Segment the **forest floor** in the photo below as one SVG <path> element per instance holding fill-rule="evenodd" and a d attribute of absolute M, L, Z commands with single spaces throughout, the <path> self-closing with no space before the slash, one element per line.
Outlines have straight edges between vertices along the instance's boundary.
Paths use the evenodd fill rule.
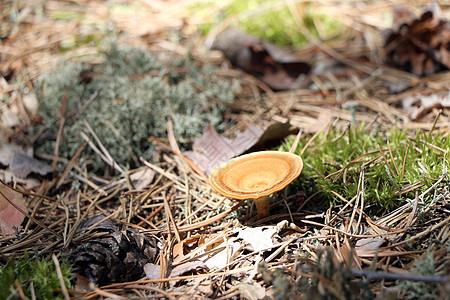
<path fill-rule="evenodd" d="M 0 203 L 0 263 L 3 268 L 28 255 L 46 259 L 56 267 L 57 286 L 53 291 L 63 298 L 263 299 L 395 299 L 443 299 L 450 294 L 450 194 L 447 168 L 449 144 L 450 71 L 421 76 L 387 65 L 381 27 L 390 28 L 384 17 L 393 12 L 389 1 L 317 1 L 315 5 L 341 21 L 344 28 L 339 35 L 324 39 L 304 32 L 307 42 L 301 46 L 279 46 L 311 70 L 292 82 L 288 72 L 274 78 L 256 73 L 251 74 L 231 65 L 226 56 L 230 52 L 210 49 L 224 31 L 249 15 L 256 18 L 271 5 L 212 21 L 231 1 L 218 1 L 207 6 L 196 1 L 53 1 L 1 1 L 0 54 L 0 197 L 9 199 Z M 118 134 L 111 147 L 86 115 L 105 91 L 101 88 L 89 90 L 91 82 L 120 84 L 109 77 L 104 52 L 112 58 L 111 41 L 118 47 L 124 68 L 134 63 L 126 52 L 131 47 L 141 49 L 167 64 L 152 72 L 127 74 L 126 84 L 157 77 L 163 88 L 180 80 L 177 74 L 191 74 L 198 66 L 199 77 L 180 77 L 191 85 L 172 89 L 162 98 L 173 113 L 172 118 L 162 117 L 164 135 L 148 133 L 144 142 L 152 146 L 151 151 L 134 151 L 129 161 L 116 161 L 115 151 L 136 147 L 133 138 Z M 242 201 L 222 196 L 209 185 L 208 176 L 214 168 L 236 155 L 262 150 L 283 150 L 302 155 L 304 172 L 292 186 L 271 196 L 270 216 L 259 220 L 252 200 Z M 202 103 L 208 119 L 219 118 L 215 128 L 183 116 L 175 119 L 176 96 L 184 93 L 195 100 L 200 94 L 210 101 Z M 46 90 L 38 86 L 46 74 L 62 80 L 66 73 L 55 71 L 55 63 L 70 64 L 82 61 L 82 70 L 62 84 L 63 89 L 44 95 Z M 261 51 L 257 40 L 225 42 L 263 54 L 266 60 L 243 62 L 249 68 L 257 68 L 268 59 L 272 65 L 288 65 Z M 13 280 L 7 292 L 17 298 L 33 297 L 32 278 L 23 281 Z M 26 217 L 5 232 L 6 206 L 13 205 Z M 66 131 L 73 116 L 84 122 L 75 142 L 70 140 Z M 392 1 L 420 15 L 428 1 Z M 68 101 L 74 81 L 80 101 L 71 112 Z M 291 7 L 292 14 L 306 7 L 294 1 L 268 2 Z M 42 99 L 50 99 L 54 94 L 53 114 L 42 111 Z M 448 5 L 441 3 L 441 16 L 431 15 L 439 20 L 449 19 Z M 62 266 L 71 265 L 76 275 L 65 281 Z M 120 122 L 138 122 L 138 114 L 120 115 Z M 199 34 L 204 21 L 215 22 L 208 34 Z M 116 104 L 126 98 L 124 86 L 114 95 Z M 233 93 L 233 101 L 221 103 L 218 99 L 226 92 Z M 180 138 L 180 133 L 197 126 L 202 129 Z M 74 149 L 69 156 L 63 156 L 64 142 Z M 428 65 L 412 66 L 416 73 L 426 72 Z M 211 65 L 215 66 L 214 77 L 202 72 Z M 215 90 L 205 91 L 204 81 L 211 83 Z M 52 148 L 37 148 L 52 139 Z M 111 106 L 111 116 L 120 114 Z M 283 90 L 270 88 L 282 84 Z M 18 155 L 27 159 L 16 162 Z M 116 133 L 115 123 L 108 123 Z"/>

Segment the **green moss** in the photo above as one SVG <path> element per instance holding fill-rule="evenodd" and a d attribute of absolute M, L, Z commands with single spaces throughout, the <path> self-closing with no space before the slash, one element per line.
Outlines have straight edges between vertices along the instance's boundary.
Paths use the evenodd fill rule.
<path fill-rule="evenodd" d="M 402 205 L 406 199 L 414 198 L 416 190 L 420 194 L 430 187 L 443 173 L 446 157 L 443 153 L 432 148 L 424 142 L 440 147 L 446 151 L 450 150 L 450 142 L 448 138 L 440 134 L 431 136 L 420 132 L 411 137 L 407 133 L 394 127 L 390 132 L 383 133 L 378 130 L 368 131 L 364 125 L 359 126 L 352 126 L 346 133 L 341 130 L 333 129 L 326 133 L 320 133 L 306 150 L 302 156 L 305 165 L 299 185 L 304 187 L 308 185 L 305 177 L 314 179 L 316 189 L 320 192 L 323 198 L 334 201 L 339 199 L 331 192 L 336 192 L 349 200 L 355 196 L 361 187 L 358 183 L 364 168 L 364 194 L 366 203 L 370 203 L 388 209 Z M 290 137 L 279 150 L 288 151 L 293 143 L 294 137 Z M 427 203 L 433 200 L 433 193 L 427 193 L 420 202 Z M 302 140 L 295 152 L 299 153 L 305 146 L 308 140 Z M 408 192 L 407 189 L 413 185 L 423 185 Z M 378 144 L 386 157 L 385 161 L 378 148 Z M 388 140 L 394 158 L 389 154 Z"/>
<path fill-rule="evenodd" d="M 64 63 L 56 67 L 55 71 L 42 76 L 36 89 L 40 105 L 39 113 L 44 119 L 44 124 L 35 127 L 36 132 L 43 132 L 36 144 L 37 152 L 52 154 L 55 148 L 59 128 L 62 103 L 66 100 L 63 137 L 61 141 L 59 155 L 69 160 L 85 142 L 79 134 L 84 131 L 93 141 L 93 136 L 88 132 L 85 121 L 91 126 L 101 142 L 116 162 L 124 166 L 128 164 L 137 165 L 139 156 L 149 157 L 154 149 L 148 138 L 153 137 L 159 138 L 167 137 L 167 120 L 172 119 L 175 137 L 182 143 L 200 135 L 204 127 L 209 123 L 219 129 L 224 128 L 222 114 L 234 97 L 234 91 L 239 87 L 236 82 L 223 79 L 216 75 L 217 68 L 211 65 L 199 66 L 187 57 L 171 57 L 166 53 L 151 53 L 139 48 L 129 47 L 120 48 L 113 44 L 106 52 L 102 53 L 100 63 Z M 105 165 L 97 154 L 88 146 L 82 153 L 81 158 L 84 162 L 91 161 L 90 169 L 94 171 L 101 170 Z M 165 55 L 165 59 L 155 58 Z"/>
<path fill-rule="evenodd" d="M 331 17 L 320 12 L 320 7 L 308 4 L 301 6 L 301 12 L 302 16 L 297 20 L 292 14 L 291 10 L 287 7 L 285 2 L 280 1 L 266 0 L 241 1 L 235 0 L 228 5 L 214 16 L 215 20 L 212 22 L 206 22 L 199 26 L 200 32 L 205 35 L 215 26 L 220 25 L 227 17 L 237 17 L 239 30 L 240 29 L 248 33 L 279 45 L 294 45 L 298 46 L 307 44 L 308 40 L 299 30 L 297 26 L 302 26 L 315 38 L 319 37 L 319 32 L 317 26 L 319 23 L 322 30 L 321 34 L 328 36 L 334 35 L 342 31 L 343 26 L 339 21 Z M 193 10 L 198 13 L 210 6 L 205 6 L 197 5 Z M 208 19 L 206 15 L 204 19 Z"/>
<path fill-rule="evenodd" d="M 33 288 L 36 299 L 58 299 L 63 298 L 62 293 L 54 292 L 54 289 L 60 289 L 61 287 L 56 271 L 55 265 L 52 260 L 42 259 L 35 257 L 29 257 L 28 253 L 25 253 L 24 257 L 17 260 L 11 261 L 5 266 L 0 269 L 0 299 L 19 299 L 18 295 L 14 296 L 17 290 L 15 283 L 17 281 L 23 291 L 28 298 L 31 298 Z M 71 281 L 74 275 L 71 272 L 70 266 L 66 262 L 62 261 L 60 265 L 61 270 L 65 285 L 69 290 L 71 287 Z"/>

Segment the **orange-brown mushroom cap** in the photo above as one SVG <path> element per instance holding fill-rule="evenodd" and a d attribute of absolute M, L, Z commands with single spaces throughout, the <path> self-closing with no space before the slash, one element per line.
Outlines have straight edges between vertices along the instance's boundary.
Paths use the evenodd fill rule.
<path fill-rule="evenodd" d="M 257 199 L 283 189 L 295 179 L 299 176 L 303 168 L 303 163 L 301 158 L 297 155 L 288 152 L 272 151 L 262 151 L 248 154 L 232 159 L 228 162 L 217 168 L 212 172 L 209 178 L 210 184 L 216 191 L 225 196 L 236 199 Z"/>

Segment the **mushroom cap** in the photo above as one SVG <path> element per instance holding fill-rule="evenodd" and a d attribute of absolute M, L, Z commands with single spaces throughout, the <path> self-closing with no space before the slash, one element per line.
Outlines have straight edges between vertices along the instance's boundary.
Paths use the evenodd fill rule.
<path fill-rule="evenodd" d="M 273 151 L 262 151 L 248 154 L 232 159 L 214 170 L 209 177 L 209 182 L 214 189 L 221 194 L 228 197 L 241 200 L 248 199 L 257 199 L 283 189 L 295 179 L 299 176 L 303 168 L 303 163 L 300 156 L 287 152 Z"/>

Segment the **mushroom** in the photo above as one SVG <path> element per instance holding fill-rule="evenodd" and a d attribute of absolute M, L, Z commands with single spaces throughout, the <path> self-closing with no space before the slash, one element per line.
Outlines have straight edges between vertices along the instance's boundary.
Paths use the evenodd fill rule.
<path fill-rule="evenodd" d="M 303 163 L 301 158 L 293 153 L 276 151 L 262 151 L 248 154 L 232 159 L 214 170 L 209 177 L 209 181 L 214 190 L 227 197 L 243 200 L 250 199 L 254 199 L 258 214 L 258 219 L 261 219 L 269 215 L 269 196 L 275 192 L 283 189 L 295 179 L 299 176 L 303 168 Z"/>

